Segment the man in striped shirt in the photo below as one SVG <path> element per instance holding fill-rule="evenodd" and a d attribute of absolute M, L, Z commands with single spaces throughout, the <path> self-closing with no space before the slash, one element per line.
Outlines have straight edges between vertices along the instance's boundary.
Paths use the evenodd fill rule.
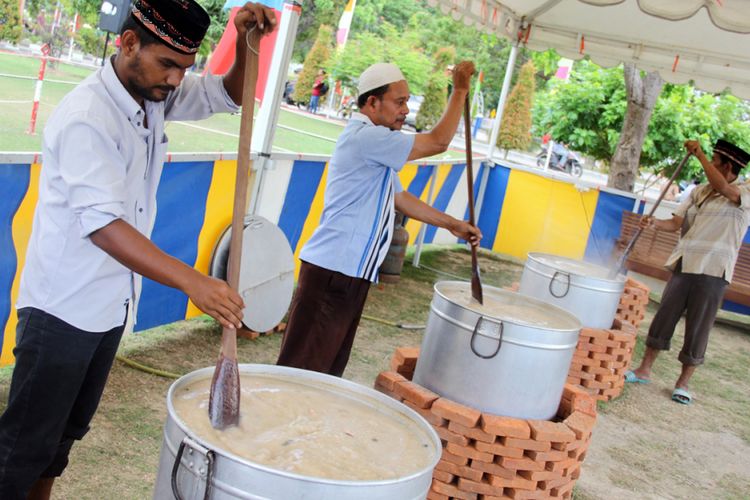
<path fill-rule="evenodd" d="M 682 229 L 683 235 L 665 265 L 674 272 L 663 293 L 661 304 L 651 324 L 646 342 L 647 348 L 640 366 L 635 370 L 626 373 L 626 382 L 649 383 L 652 366 L 661 350 L 669 350 L 675 327 L 682 314 L 686 313 L 685 339 L 678 358 L 683 366 L 672 395 L 673 401 L 683 404 L 691 404 L 692 396 L 688 391 L 688 383 L 698 365 L 703 363 L 709 334 L 722 301 L 725 289 L 731 280 L 738 253 L 750 223 L 750 183 L 740 181 L 739 172 L 750 162 L 750 154 L 726 140 L 718 140 L 710 162 L 697 141 L 686 141 L 685 148 L 699 160 L 709 182 L 697 186 L 679 206 L 671 219 L 661 220 L 645 217 L 641 223 L 642 228 L 652 225 L 658 230 L 673 232 Z"/>
<path fill-rule="evenodd" d="M 397 173 L 407 162 L 445 152 L 456 132 L 474 69 L 473 62 L 462 62 L 453 69 L 453 90 L 446 110 L 437 125 L 428 133 L 409 135 L 400 132 L 408 111 L 409 87 L 399 68 L 391 63 L 377 63 L 365 70 L 359 78 L 358 89 L 359 114 L 355 112 L 338 140 L 329 165 L 323 211 L 320 224 L 301 252 L 302 266 L 277 364 L 341 376 L 346 366 L 370 284 L 377 281 L 378 270 L 388 250 L 394 225 L 394 208 L 410 217 L 445 229 L 477 246 L 482 236 L 478 228 L 429 206 L 402 188 Z"/>

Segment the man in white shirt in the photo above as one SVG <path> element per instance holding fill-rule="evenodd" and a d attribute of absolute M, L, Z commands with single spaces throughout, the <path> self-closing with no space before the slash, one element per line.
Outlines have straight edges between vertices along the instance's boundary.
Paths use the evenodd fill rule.
<path fill-rule="evenodd" d="M 473 62 L 461 62 L 453 71 L 454 88 L 446 110 L 437 125 L 428 133 L 409 135 L 399 132 L 408 113 L 409 86 L 399 68 L 390 63 L 377 63 L 365 70 L 359 78 L 358 91 L 359 113 L 354 113 L 338 140 L 329 167 L 321 222 L 300 253 L 302 266 L 277 364 L 342 376 L 344 371 L 371 282 L 375 282 L 391 241 L 394 222 L 394 208 L 409 217 L 449 230 L 457 236 L 477 246 L 482 235 L 478 228 L 433 208 L 401 188 L 397 172 L 409 161 L 434 155 L 446 150 L 458 127 L 474 67 Z"/>
<path fill-rule="evenodd" d="M 82 82 L 58 104 L 45 128 L 43 142 L 44 167 L 40 176 L 38 202 L 19 293 L 16 359 L 7 407 L 0 419 L 0 499 L 48 499 L 54 479 L 63 473 L 73 441 L 82 439 L 96 410 L 124 328 L 129 305 L 136 316 L 142 276 L 181 290 L 202 310 L 227 327 L 240 326 L 243 306 L 242 298 L 223 281 L 208 277 L 158 249 L 149 239 L 156 214 L 156 194 L 167 149 L 164 120 L 197 120 L 218 112 L 233 112 L 242 101 L 247 26 L 254 23 L 265 33 L 273 31 L 276 21 L 273 11 L 258 4 L 247 3 L 235 16 L 238 37 L 235 64 L 224 77 L 187 75 L 211 20 L 208 15 L 194 0 L 135 0 L 130 15 L 122 28 L 120 50 L 105 66 Z"/>

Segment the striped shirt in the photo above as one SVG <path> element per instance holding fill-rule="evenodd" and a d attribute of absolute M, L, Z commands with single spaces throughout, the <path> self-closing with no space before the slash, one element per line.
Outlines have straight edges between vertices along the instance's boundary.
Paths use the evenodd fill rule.
<path fill-rule="evenodd" d="M 339 138 L 329 164 L 323 211 L 319 225 L 300 253 L 301 260 L 345 275 L 375 282 L 391 241 L 394 222 L 394 196 L 403 189 L 396 174 L 406 162 L 413 145 L 415 136 L 374 125 L 367 116 L 355 112 Z"/>
<path fill-rule="evenodd" d="M 693 189 L 689 197 L 675 210 L 674 215 L 684 218 L 683 227 L 683 235 L 666 263 L 667 267 L 674 270 L 679 259 L 682 259 L 682 273 L 702 274 L 722 278 L 731 282 L 738 253 L 750 223 L 750 183 L 742 183 L 737 180 L 732 183 L 740 189 L 740 203 L 736 204 L 717 192 L 708 184 L 703 184 Z"/>

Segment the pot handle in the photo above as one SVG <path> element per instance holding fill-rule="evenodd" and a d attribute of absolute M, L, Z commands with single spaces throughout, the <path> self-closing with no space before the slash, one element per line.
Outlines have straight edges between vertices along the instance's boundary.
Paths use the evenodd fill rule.
<path fill-rule="evenodd" d="M 171 473 L 171 485 L 173 494 L 176 500 L 184 500 L 178 489 L 177 478 L 177 474 L 181 464 L 181 460 L 186 446 L 188 446 L 190 455 L 196 451 L 205 457 L 205 478 L 206 486 L 203 499 L 208 500 L 210 495 L 210 490 L 213 473 L 214 457 L 214 452 L 205 448 L 192 440 L 189 437 L 185 436 L 180 444 Z M 203 475 L 203 468 L 198 465 L 198 474 Z M 191 461 L 190 468 L 194 467 Z"/>
<path fill-rule="evenodd" d="M 503 333 L 503 329 L 504 325 L 500 320 L 500 322 L 491 320 L 482 316 L 480 316 L 476 324 L 471 337 L 470 343 L 470 347 L 473 353 L 478 357 L 485 359 L 490 359 L 495 357 L 498 353 L 502 345 Z M 488 322 L 498 326 L 500 335 L 498 339 L 498 343 L 497 347 L 493 353 L 489 355 L 485 355 L 481 354 L 476 350 L 475 345 L 475 339 L 479 331 L 480 327 L 483 322 Z"/>
<path fill-rule="evenodd" d="M 548 289 L 551 295 L 556 298 L 562 298 L 566 296 L 569 292 L 570 288 L 570 274 L 559 271 L 556 271 L 553 276 L 549 284 Z M 556 294 L 553 290 L 553 285 L 557 279 L 558 275 L 564 276 L 566 279 L 566 286 L 565 291 L 561 294 Z"/>

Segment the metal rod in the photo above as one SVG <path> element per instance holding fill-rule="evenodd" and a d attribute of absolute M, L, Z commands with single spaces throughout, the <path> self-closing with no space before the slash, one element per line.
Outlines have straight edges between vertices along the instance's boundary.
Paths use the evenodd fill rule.
<path fill-rule="evenodd" d="M 621 272 L 625 265 L 628 256 L 641 234 L 643 230 L 639 225 L 631 239 L 617 262 L 615 268 L 611 270 L 608 279 L 614 279 Z M 681 161 L 664 187 L 659 197 L 651 209 L 647 217 L 652 218 L 657 208 L 665 196 L 670 186 L 680 173 L 691 155 L 691 153 L 687 153 Z"/>

